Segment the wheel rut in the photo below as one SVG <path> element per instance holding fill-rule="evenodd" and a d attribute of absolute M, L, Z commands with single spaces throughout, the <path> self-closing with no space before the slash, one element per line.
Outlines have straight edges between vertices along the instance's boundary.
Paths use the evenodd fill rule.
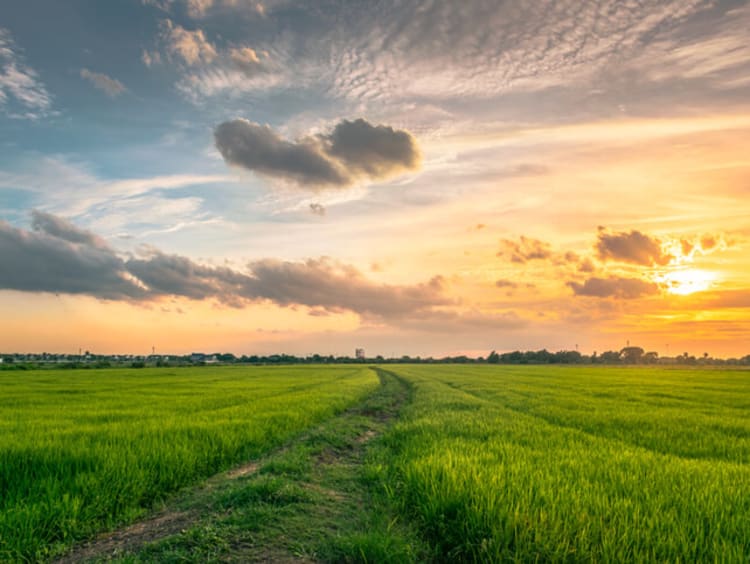
<path fill-rule="evenodd" d="M 254 562 L 302 562 L 325 561 L 335 557 L 326 555 L 327 538 L 337 535 L 367 507 L 369 493 L 361 481 L 367 450 L 392 423 L 404 405 L 411 400 L 411 387 L 394 373 L 373 367 L 380 381 L 378 389 L 362 401 L 265 456 L 209 478 L 204 484 L 178 494 L 159 511 L 145 519 L 77 546 L 55 561 L 59 564 L 126 560 L 130 562 L 157 561 L 177 556 L 181 561 Z"/>

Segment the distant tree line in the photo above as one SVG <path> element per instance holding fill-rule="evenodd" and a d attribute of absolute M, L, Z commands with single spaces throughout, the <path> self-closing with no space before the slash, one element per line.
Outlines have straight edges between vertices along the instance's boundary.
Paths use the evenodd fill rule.
<path fill-rule="evenodd" d="M 727 365 L 750 366 L 750 354 L 740 358 L 723 359 L 710 357 L 707 352 L 698 357 L 684 353 L 674 357 L 660 357 L 658 353 L 635 346 L 629 346 L 619 350 L 611 350 L 586 356 L 575 350 L 564 350 L 553 352 L 543 349 L 535 351 L 516 351 L 500 353 L 493 350 L 485 357 L 471 357 L 466 355 L 450 356 L 436 358 L 404 355 L 397 357 L 384 357 L 380 355 L 366 358 L 343 356 L 314 354 L 299 356 L 289 354 L 255 355 L 235 355 L 231 353 L 193 353 L 189 355 L 99 355 L 88 352 L 78 355 L 54 354 L 44 353 L 22 354 L 18 353 L 6 354 L 0 353 L 0 370 L 23 370 L 45 368 L 61 368 L 78 369 L 126 367 L 133 368 L 196 366 L 220 364 L 268 365 L 323 364 L 428 364 L 433 363 L 468 364 L 583 364 L 618 365 Z"/>
<path fill-rule="evenodd" d="M 545 349 L 534 351 L 516 351 L 504 353 L 491 352 L 485 361 L 491 364 L 598 364 L 613 365 L 617 364 L 634 365 L 672 364 L 677 365 L 750 365 L 750 354 L 740 358 L 732 358 L 724 359 L 711 357 L 706 353 L 699 357 L 691 356 L 687 352 L 674 357 L 660 357 L 657 352 L 651 351 L 647 352 L 643 348 L 636 346 L 628 346 L 618 351 L 614 350 L 605 351 L 600 354 L 584 355 L 576 351 L 569 351 L 565 350 L 552 353 Z"/>

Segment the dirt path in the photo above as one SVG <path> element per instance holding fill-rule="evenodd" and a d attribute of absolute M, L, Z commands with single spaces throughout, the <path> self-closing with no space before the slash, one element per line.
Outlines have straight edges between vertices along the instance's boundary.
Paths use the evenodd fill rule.
<path fill-rule="evenodd" d="M 382 512 L 383 508 L 373 507 L 369 490 L 363 483 L 362 474 L 368 449 L 393 421 L 410 397 L 410 388 L 393 373 L 374 368 L 380 380 L 380 388 L 361 403 L 322 424 L 266 456 L 212 477 L 201 486 L 178 495 L 153 516 L 79 546 L 56 562 L 108 561 L 126 559 L 130 562 L 172 560 L 193 561 L 280 562 L 307 562 L 337 559 L 335 541 L 350 529 L 355 536 L 378 520 L 379 514 L 368 515 L 368 511 Z"/>

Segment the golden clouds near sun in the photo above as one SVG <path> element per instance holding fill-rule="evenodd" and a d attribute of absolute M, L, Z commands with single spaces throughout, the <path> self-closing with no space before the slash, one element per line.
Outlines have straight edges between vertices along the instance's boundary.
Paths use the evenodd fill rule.
<path fill-rule="evenodd" d="M 705 270 L 693 268 L 686 268 L 665 273 L 659 276 L 657 281 L 664 286 L 669 293 L 677 295 L 687 295 L 708 290 L 714 285 L 718 278 L 716 273 Z"/>

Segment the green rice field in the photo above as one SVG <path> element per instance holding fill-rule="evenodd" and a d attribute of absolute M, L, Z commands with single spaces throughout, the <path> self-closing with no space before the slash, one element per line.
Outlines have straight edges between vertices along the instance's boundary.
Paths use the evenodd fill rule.
<path fill-rule="evenodd" d="M 379 371 L 365 366 L 213 367 L 0 373 L 0 561 L 46 561 L 78 542 L 142 517 L 165 498 L 234 465 L 263 456 L 327 421 L 328 428 L 313 440 L 331 442 L 310 462 L 301 461 L 307 447 L 288 450 L 294 461 L 266 465 L 280 473 L 257 476 L 256 489 L 270 480 L 284 491 L 303 491 L 284 507 L 276 493 L 264 507 L 266 522 L 274 512 L 299 528 L 317 525 L 305 516 L 313 507 L 300 505 L 294 518 L 293 502 L 328 491 L 345 476 L 336 473 L 324 489 L 311 489 L 309 467 L 343 456 L 336 472 L 350 472 L 353 482 L 370 489 L 377 503 L 360 505 L 355 511 L 386 513 L 380 521 L 394 524 L 361 539 L 345 558 L 296 549 L 309 560 L 481 562 L 750 562 L 750 370 L 634 367 L 459 365 L 388 365 Z M 352 406 L 362 405 L 357 425 L 364 425 L 369 397 L 387 398 L 391 389 L 400 398 L 374 430 L 359 440 L 349 418 L 336 422 Z M 334 429 L 354 433 L 351 447 L 337 446 Z M 219 517 L 209 519 L 213 544 L 223 534 Z M 232 560 L 232 542 L 226 541 L 216 561 Z M 354 448 L 366 448 L 361 469 L 352 464 Z M 236 494 L 237 503 L 259 503 L 257 495 Z M 386 537 L 406 528 L 410 531 L 397 542 Z M 189 560 L 194 543 L 179 553 Z M 327 499 L 348 499 L 346 490 Z M 173 540 L 168 550 L 178 550 L 180 540 Z M 238 536 L 236 519 L 231 534 Z"/>
<path fill-rule="evenodd" d="M 0 373 L 0 561 L 43 560 L 71 542 L 134 519 L 168 493 L 279 446 L 314 423 L 330 417 L 374 390 L 379 382 L 372 371 L 359 367 L 293 368 L 206 367 L 202 368 L 167 369 L 52 371 Z"/>
<path fill-rule="evenodd" d="M 645 561 L 696 562 L 746 562 L 750 560 L 750 371 L 631 368 L 409 366 L 394 369 L 414 387 L 415 399 L 387 437 L 388 454 L 381 459 L 383 477 L 401 514 L 415 521 L 442 560 L 482 561 L 627 562 Z"/>

